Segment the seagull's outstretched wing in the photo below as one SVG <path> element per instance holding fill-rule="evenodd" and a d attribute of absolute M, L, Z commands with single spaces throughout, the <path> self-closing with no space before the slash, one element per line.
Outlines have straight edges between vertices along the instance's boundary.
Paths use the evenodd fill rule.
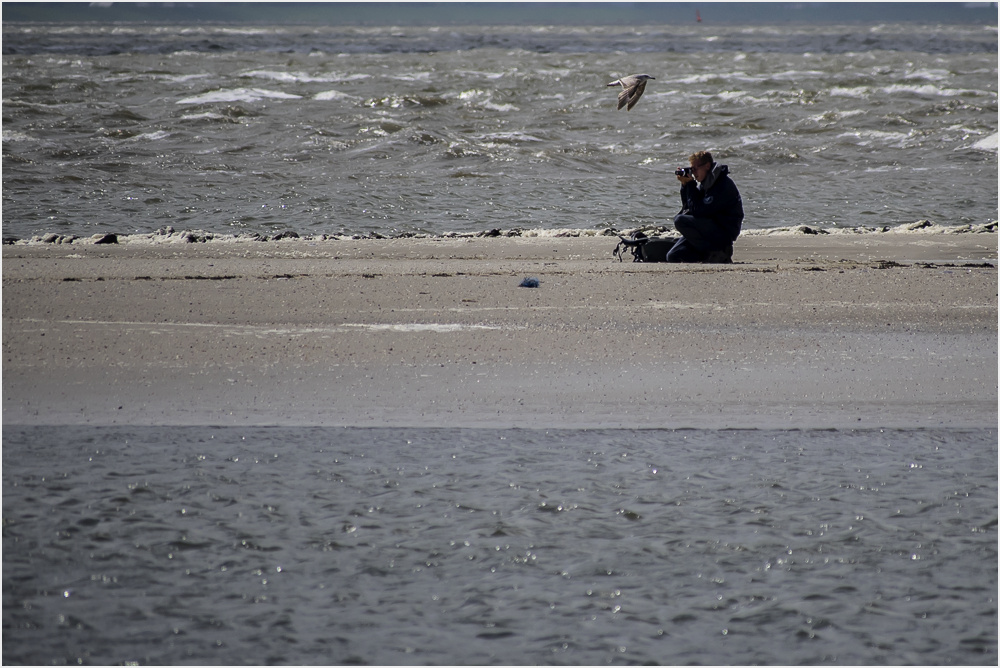
<path fill-rule="evenodd" d="M 648 75 L 642 74 L 624 77 L 608 84 L 608 86 L 621 86 L 622 89 L 618 96 L 618 111 L 624 107 L 629 112 L 635 105 L 643 93 L 648 79 L 655 79 Z"/>
<path fill-rule="evenodd" d="M 646 85 L 646 79 L 640 79 L 628 88 L 624 88 L 619 95 L 618 102 L 618 107 L 619 111 L 623 106 L 626 106 L 626 110 L 630 111 L 644 92 Z"/>

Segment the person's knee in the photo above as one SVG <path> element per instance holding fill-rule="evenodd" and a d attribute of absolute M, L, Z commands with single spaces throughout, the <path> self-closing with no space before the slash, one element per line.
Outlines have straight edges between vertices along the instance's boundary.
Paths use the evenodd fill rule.
<path fill-rule="evenodd" d="M 683 234 L 686 231 L 690 232 L 695 229 L 695 222 L 693 217 L 687 214 L 679 214 L 675 216 L 673 223 L 676 229 Z"/>

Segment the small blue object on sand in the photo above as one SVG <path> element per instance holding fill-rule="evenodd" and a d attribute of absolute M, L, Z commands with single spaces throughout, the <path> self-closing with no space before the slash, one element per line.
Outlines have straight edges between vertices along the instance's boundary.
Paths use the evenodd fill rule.
<path fill-rule="evenodd" d="M 537 278 L 525 277 L 521 282 L 518 287 L 538 288 L 540 284 L 539 280 Z"/>

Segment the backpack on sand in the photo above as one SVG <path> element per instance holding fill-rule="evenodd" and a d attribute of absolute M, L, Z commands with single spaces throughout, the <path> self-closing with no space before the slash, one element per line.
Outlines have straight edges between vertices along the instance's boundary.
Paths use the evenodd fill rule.
<path fill-rule="evenodd" d="M 633 262 L 665 262 L 667 254 L 679 239 L 675 237 L 647 237 L 641 231 L 628 238 L 619 236 L 620 240 L 613 253 L 618 257 L 620 262 L 624 260 L 622 256 L 626 250 L 631 251 L 633 258 Z"/>

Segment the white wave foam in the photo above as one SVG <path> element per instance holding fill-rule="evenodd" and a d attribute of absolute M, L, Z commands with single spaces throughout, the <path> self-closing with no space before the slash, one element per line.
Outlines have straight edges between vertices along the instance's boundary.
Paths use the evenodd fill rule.
<path fill-rule="evenodd" d="M 370 74 L 364 73 L 346 73 L 337 72 L 328 74 L 324 80 L 327 81 L 342 83 L 362 81 L 373 78 Z"/>
<path fill-rule="evenodd" d="M 335 77 L 325 76 L 319 77 L 300 72 L 286 72 L 267 70 L 254 70 L 243 72 L 238 76 L 271 80 L 290 83 L 312 83 L 316 82 L 325 83 L 337 82 L 341 80 Z"/>
<path fill-rule="evenodd" d="M 836 122 L 857 116 L 866 115 L 869 111 L 858 109 L 853 110 L 833 110 L 808 117 L 808 120 L 819 123 L 827 123 Z"/>
<path fill-rule="evenodd" d="M 997 221 L 983 224 L 941 225 L 925 220 L 890 226 L 869 227 L 863 226 L 842 227 L 834 223 L 820 221 L 811 225 L 743 230 L 740 236 L 835 235 L 901 234 L 998 234 Z M 293 238 L 267 239 L 255 234 L 217 234 L 200 230 L 176 232 L 170 229 L 152 233 L 121 234 L 115 236 L 120 245 L 153 246 L 168 244 L 210 243 L 215 244 L 307 243 L 314 246 L 317 242 L 330 242 L 373 239 L 351 234 L 328 235 L 324 234 L 298 236 Z M 569 238 L 606 237 L 610 243 L 620 234 L 626 237 L 640 229 L 649 233 L 650 227 L 622 231 L 587 228 L 542 228 L 495 233 L 462 233 L 452 232 L 439 235 L 424 234 L 412 235 L 415 239 L 463 239 L 497 237 L 508 242 L 541 238 Z M 93 244 L 106 236 L 102 234 L 85 237 L 49 233 L 15 241 L 16 245 Z M 664 233 L 666 228 L 656 228 L 652 234 Z"/>
<path fill-rule="evenodd" d="M 509 104 L 500 104 L 489 102 L 482 104 L 482 107 L 487 110 L 503 112 L 510 112 L 519 111 L 519 108 L 513 105 Z"/>
<path fill-rule="evenodd" d="M 870 94 L 870 89 L 864 86 L 852 87 L 845 87 L 835 86 L 830 89 L 829 95 L 836 97 L 867 98 Z"/>
<path fill-rule="evenodd" d="M 203 112 L 201 113 L 181 115 L 181 120 L 218 120 L 226 118 L 223 115 L 215 112 Z"/>
<path fill-rule="evenodd" d="M 213 30 L 219 32 L 220 34 L 241 35 L 245 35 L 249 36 L 256 35 L 269 35 L 274 33 L 276 29 L 269 27 L 265 28 L 247 27 L 213 27 Z"/>
<path fill-rule="evenodd" d="M 197 74 L 176 75 L 164 74 L 154 75 L 152 78 L 156 80 L 166 81 L 172 83 L 183 83 L 194 80 L 206 78 L 212 76 L 204 72 Z"/>
<path fill-rule="evenodd" d="M 718 92 L 715 97 L 724 100 L 730 101 L 737 100 L 748 97 L 748 93 L 744 91 L 734 91 L 728 90 Z"/>
<path fill-rule="evenodd" d="M 897 132 L 892 132 L 876 130 L 860 130 L 862 131 L 847 132 L 837 135 L 837 139 L 856 139 L 859 145 L 864 146 L 870 145 L 874 142 L 890 145 L 899 148 L 903 148 L 906 140 L 910 138 L 909 133 Z"/>
<path fill-rule="evenodd" d="M 225 89 L 207 92 L 202 94 L 180 99 L 175 103 L 180 104 L 228 103 L 239 102 L 254 102 L 263 99 L 301 99 L 302 96 L 258 88 L 238 88 L 234 89 Z"/>
<path fill-rule="evenodd" d="M 778 132 L 770 132 L 768 133 L 752 134 L 741 137 L 741 145 L 746 146 L 770 142 L 775 137 L 781 134 Z"/>
<path fill-rule="evenodd" d="M 803 79 L 816 78 L 821 78 L 827 76 L 827 73 L 816 70 L 787 70 L 789 71 L 775 72 L 770 75 L 770 79 L 779 80 L 798 81 Z"/>
<path fill-rule="evenodd" d="M 330 91 L 325 91 L 315 94 L 312 99 L 319 101 L 329 101 L 333 100 L 354 101 L 360 99 L 356 97 L 336 90 L 328 90 Z"/>
<path fill-rule="evenodd" d="M 947 80 L 952 75 L 949 71 L 941 69 L 922 69 L 920 70 L 916 70 L 904 76 L 904 80 L 919 79 L 930 81 L 940 81 Z"/>
<path fill-rule="evenodd" d="M 415 73 L 392 75 L 388 78 L 399 81 L 423 83 L 431 81 L 431 72 L 415 72 Z"/>
<path fill-rule="evenodd" d="M 953 97 L 970 91 L 963 91 L 956 89 L 944 88 L 931 84 L 916 85 L 895 84 L 880 88 L 883 92 L 891 95 L 906 94 L 912 94 L 936 97 Z"/>
<path fill-rule="evenodd" d="M 470 105 L 494 111 L 508 112 L 519 111 L 517 107 L 511 104 L 501 103 L 497 103 L 493 101 L 491 92 L 478 89 L 473 89 L 461 92 L 458 96 L 460 100 Z"/>
<path fill-rule="evenodd" d="M 494 72 L 475 70 L 458 70 L 453 74 L 470 78 L 483 78 L 491 80 L 497 80 L 503 78 L 506 74 L 503 72 Z"/>
<path fill-rule="evenodd" d="M 540 228 L 521 231 L 521 236 L 531 238 L 551 238 L 574 237 L 604 236 L 604 230 L 582 228 L 564 229 L 547 229 Z"/>
<path fill-rule="evenodd" d="M 989 151 L 998 151 L 998 134 L 995 133 L 972 144 L 971 148 Z"/>
<path fill-rule="evenodd" d="M 160 131 L 156 131 L 138 134 L 130 139 L 130 141 L 158 141 L 170 137 L 173 133 L 161 130 Z"/>
<path fill-rule="evenodd" d="M 926 220 L 922 220 L 911 223 L 906 223 L 893 226 L 871 227 L 862 226 L 844 227 L 837 226 L 834 222 L 833 227 L 822 227 L 823 223 L 819 223 L 814 226 L 801 225 L 788 227 L 748 230 L 744 230 L 740 236 L 782 236 L 805 235 L 854 235 L 883 234 L 959 234 L 978 233 L 997 234 L 997 222 L 978 225 L 973 224 L 952 226 L 935 224 Z"/>
<path fill-rule="evenodd" d="M 22 142 L 37 141 L 37 138 L 20 131 L 13 131 L 4 129 L 2 132 L 2 142 Z"/>
<path fill-rule="evenodd" d="M 485 142 L 508 144 L 527 142 L 541 142 L 545 140 L 523 132 L 500 132 L 480 136 L 479 139 Z"/>

